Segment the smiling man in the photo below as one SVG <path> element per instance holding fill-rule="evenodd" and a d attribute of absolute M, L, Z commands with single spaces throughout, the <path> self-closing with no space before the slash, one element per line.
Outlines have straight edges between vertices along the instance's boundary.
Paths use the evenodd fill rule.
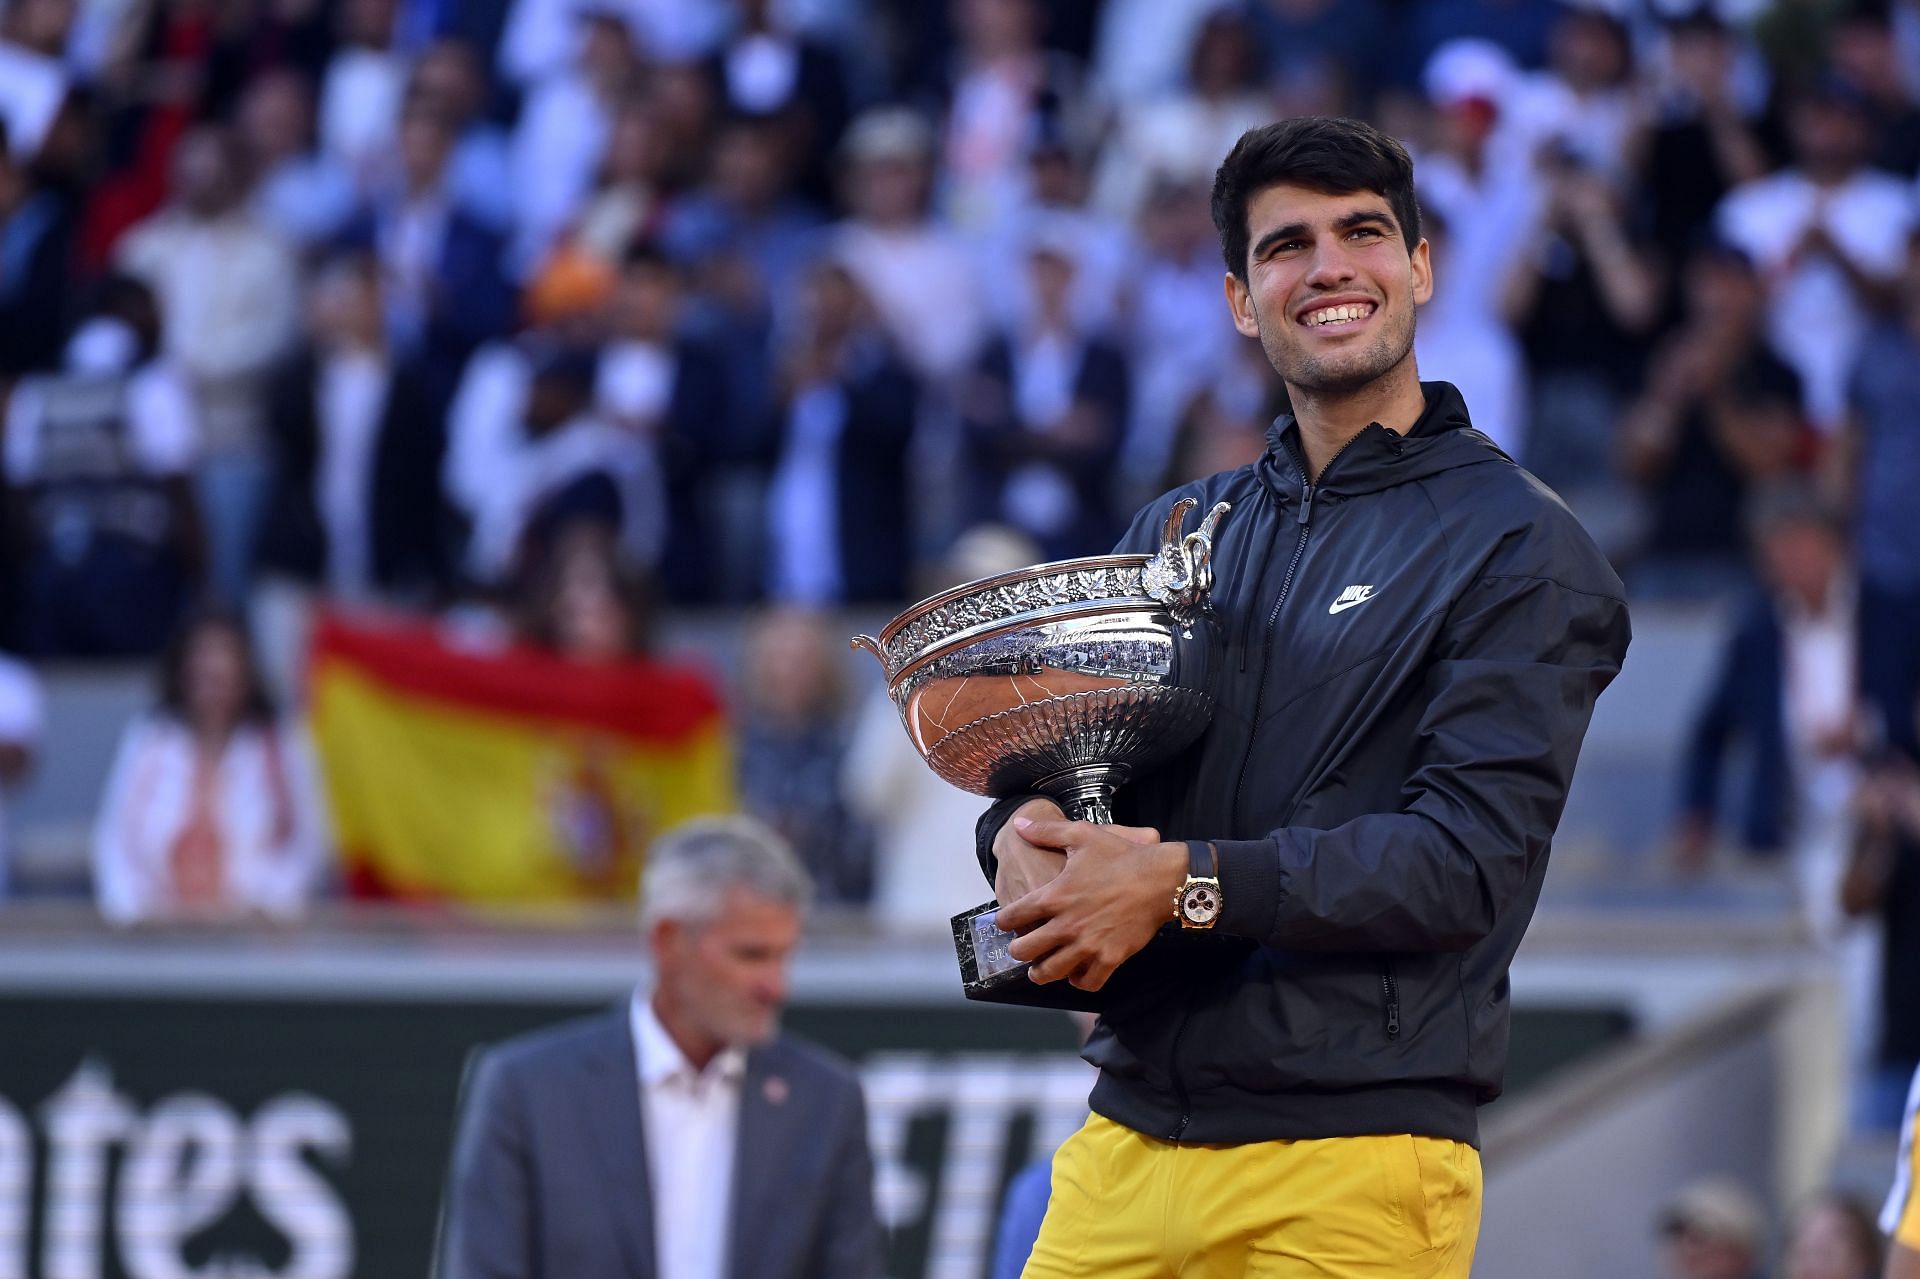
<path fill-rule="evenodd" d="M 1039 989 L 1023 999 L 1101 1012 L 1085 1055 L 1100 1068 L 1088 1124 L 1057 1153 L 1050 1205 L 1027 1276 L 1243 1275 L 1328 1279 L 1468 1276 L 1481 1212 L 1476 1108 L 1501 1092 L 1509 1026 L 1508 967 L 1531 916 L 1591 708 L 1622 662 L 1630 634 L 1620 581 L 1561 502 L 1474 429 L 1453 386 L 1419 380 L 1413 353 L 1416 309 L 1435 289 L 1406 150 L 1360 121 L 1308 117 L 1247 132 L 1217 171 L 1212 206 L 1226 262 L 1225 296 L 1239 331 L 1260 341 L 1291 396 L 1259 462 L 1185 486 L 1142 510 L 1120 550 L 1149 551 L 1170 505 L 1184 496 L 1233 505 L 1216 543 L 1212 726 L 1194 747 L 1118 796 L 1119 827 L 1067 822 L 1047 799 L 1003 800 L 982 819 L 980 857 Z"/>

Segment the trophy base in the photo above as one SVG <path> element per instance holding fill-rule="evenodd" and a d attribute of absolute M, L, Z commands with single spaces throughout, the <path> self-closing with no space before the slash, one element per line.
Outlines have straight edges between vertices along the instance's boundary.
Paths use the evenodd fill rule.
<path fill-rule="evenodd" d="M 951 923 L 956 954 L 961 972 L 963 989 L 968 998 L 980 998 L 1018 983 L 1028 984 L 1026 962 L 1014 959 L 1006 950 L 1018 935 L 997 928 L 992 921 L 1000 905 L 996 900 L 951 917 Z"/>

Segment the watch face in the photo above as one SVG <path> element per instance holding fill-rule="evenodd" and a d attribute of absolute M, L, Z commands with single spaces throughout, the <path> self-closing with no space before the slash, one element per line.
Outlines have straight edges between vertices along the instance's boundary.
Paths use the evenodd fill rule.
<path fill-rule="evenodd" d="M 1181 912 L 1186 921 L 1193 924 L 1210 924 L 1221 911 L 1221 898 L 1218 890 L 1208 884 L 1193 884 L 1186 889 L 1182 899 Z"/>

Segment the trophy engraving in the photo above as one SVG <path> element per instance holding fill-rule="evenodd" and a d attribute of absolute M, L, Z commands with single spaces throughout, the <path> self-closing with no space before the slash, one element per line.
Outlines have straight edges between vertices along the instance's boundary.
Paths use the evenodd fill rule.
<path fill-rule="evenodd" d="M 1217 503 L 1192 533 L 1182 529 L 1198 503 L 1189 497 L 1173 505 L 1155 555 L 1117 555 L 1048 563 L 958 586 L 903 611 L 875 637 L 860 635 L 851 641 L 880 660 L 909 738 L 936 774 L 962 789 L 993 798 L 1032 792 L 1048 795 L 1076 820 L 1111 823 L 1111 798 L 1138 768 L 1150 767 L 1185 748 L 1204 730 L 1213 708 L 1204 686 L 1211 640 L 1206 627 L 1214 535 L 1230 505 Z M 992 926 L 996 902 L 954 916 L 953 931 L 965 991 L 972 998 L 1024 976 L 1025 965 L 1006 953 L 1014 935 Z"/>

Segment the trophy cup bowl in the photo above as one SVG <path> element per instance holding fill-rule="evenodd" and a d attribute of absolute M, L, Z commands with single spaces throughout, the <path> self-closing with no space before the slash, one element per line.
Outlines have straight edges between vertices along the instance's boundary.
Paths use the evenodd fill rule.
<path fill-rule="evenodd" d="M 1076 820 L 1111 823 L 1111 796 L 1136 770 L 1152 766 L 1185 748 L 1206 728 L 1213 705 L 1204 690 L 1210 640 L 1205 629 L 1213 536 L 1229 505 L 1218 503 L 1191 534 L 1181 530 L 1197 502 L 1185 498 L 1170 511 L 1159 552 L 1052 562 L 963 584 L 906 609 L 875 637 L 858 635 L 851 642 L 883 663 L 890 693 L 912 743 L 936 774 L 965 791 L 996 798 L 1025 793 L 1047 794 Z M 1014 935 L 993 927 L 994 901 L 952 919 L 965 992 L 975 998 L 1023 975 L 1024 965 L 1005 952 Z"/>

